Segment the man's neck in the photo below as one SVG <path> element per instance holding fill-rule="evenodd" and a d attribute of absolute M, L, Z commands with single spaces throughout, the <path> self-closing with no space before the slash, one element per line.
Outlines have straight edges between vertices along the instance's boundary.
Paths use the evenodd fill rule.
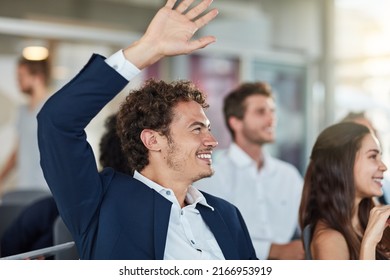
<path fill-rule="evenodd" d="M 259 170 L 263 167 L 264 163 L 264 156 L 263 152 L 262 145 L 250 143 L 241 143 L 235 142 L 235 144 L 239 146 L 246 154 L 256 162 L 257 167 Z"/>
<path fill-rule="evenodd" d="M 161 174 L 160 172 L 156 172 L 152 169 L 147 167 L 141 172 L 140 172 L 143 176 L 165 188 L 167 188 L 171 189 L 174 193 L 178 202 L 182 208 L 186 205 L 185 201 L 188 190 L 191 185 L 191 182 L 182 182 L 180 179 L 180 174 L 177 179 L 173 178 L 173 176 L 165 174 Z"/>

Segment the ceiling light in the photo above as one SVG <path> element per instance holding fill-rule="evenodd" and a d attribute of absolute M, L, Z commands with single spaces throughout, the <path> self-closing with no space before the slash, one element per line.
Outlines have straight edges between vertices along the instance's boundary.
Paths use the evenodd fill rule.
<path fill-rule="evenodd" d="M 22 53 L 24 58 L 28 59 L 29 60 L 42 60 L 46 59 L 49 55 L 49 51 L 46 47 L 40 46 L 29 46 L 24 48 Z"/>

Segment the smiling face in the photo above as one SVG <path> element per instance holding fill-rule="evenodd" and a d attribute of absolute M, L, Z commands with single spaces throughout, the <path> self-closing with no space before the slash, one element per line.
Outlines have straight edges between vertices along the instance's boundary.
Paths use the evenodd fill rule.
<path fill-rule="evenodd" d="M 365 198 L 376 196 L 380 196 L 383 194 L 381 181 L 383 180 L 383 175 L 387 168 L 383 162 L 382 159 L 380 146 L 378 140 L 371 134 L 367 134 L 363 139 L 361 144 L 361 148 L 357 151 L 354 169 L 354 176 L 356 191 L 356 198 L 360 199 Z"/>
<path fill-rule="evenodd" d="M 180 177 L 184 181 L 194 182 L 200 179 L 211 176 L 213 174 L 211 154 L 213 149 L 218 143 L 210 131 L 210 123 L 200 105 L 193 101 L 188 102 L 179 102 L 174 111 L 174 117 L 170 127 L 170 134 L 166 142 L 165 148 L 162 151 L 166 160 L 167 172 L 172 172 Z"/>
<path fill-rule="evenodd" d="M 263 144 L 273 142 L 275 139 L 275 127 L 276 123 L 275 108 L 275 104 L 274 100 L 270 97 L 259 95 L 252 95 L 247 97 L 245 101 L 245 111 L 243 119 L 239 121 L 241 124 L 236 131 L 236 137 L 239 138 L 245 139 L 245 142 L 253 143 L 263 145 Z"/>

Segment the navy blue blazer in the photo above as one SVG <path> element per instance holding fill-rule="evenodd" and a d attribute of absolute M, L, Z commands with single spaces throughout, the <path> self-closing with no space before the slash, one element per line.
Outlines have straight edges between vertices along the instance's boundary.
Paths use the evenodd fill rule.
<path fill-rule="evenodd" d="M 163 259 L 170 215 L 171 203 L 155 191 L 132 177 L 107 168 L 99 174 L 93 152 L 86 139 L 85 128 L 92 118 L 118 93 L 129 83 L 104 61 L 104 57 L 93 55 L 81 72 L 48 100 L 38 115 L 38 138 L 41 157 L 41 165 L 46 179 L 56 201 L 60 214 L 73 236 L 81 259 Z M 213 233 L 226 259 L 256 259 L 255 252 L 244 221 L 238 209 L 231 204 L 219 198 L 203 193 L 213 210 L 198 204 L 197 208 L 202 217 Z"/>

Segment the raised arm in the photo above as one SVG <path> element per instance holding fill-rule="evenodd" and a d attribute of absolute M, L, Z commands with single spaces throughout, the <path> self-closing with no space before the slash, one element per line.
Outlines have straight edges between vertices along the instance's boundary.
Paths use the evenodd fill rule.
<path fill-rule="evenodd" d="M 93 152 L 86 139 L 85 128 L 101 109 L 127 85 L 128 81 L 108 64 L 104 57 L 94 55 L 80 73 L 48 100 L 38 115 L 38 139 L 41 156 L 41 165 L 47 182 L 55 198 L 62 217 L 72 232 L 83 233 L 93 215 L 98 211 L 101 199 L 109 184 L 112 174 L 99 174 Z M 194 0 L 185 0 L 175 7 L 176 1 L 168 0 L 165 6 L 159 10 L 141 38 L 123 50 L 124 58 L 140 69 L 144 68 L 167 56 L 186 54 L 202 48 L 215 41 L 214 37 L 208 36 L 195 40 L 193 36 L 195 32 L 213 19 L 217 14 L 216 9 L 205 13 L 212 0 L 203 0 L 192 8 L 187 8 Z"/>

